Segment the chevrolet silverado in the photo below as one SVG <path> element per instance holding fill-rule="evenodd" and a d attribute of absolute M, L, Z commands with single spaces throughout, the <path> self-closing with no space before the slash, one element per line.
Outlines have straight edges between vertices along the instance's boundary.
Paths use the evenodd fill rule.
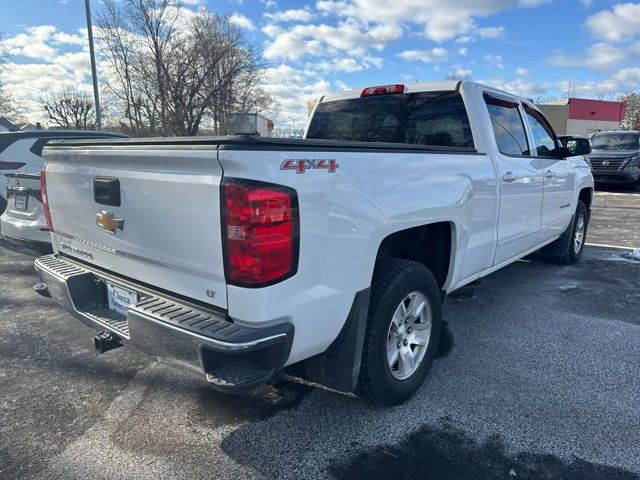
<path fill-rule="evenodd" d="M 579 260 L 584 247 L 594 183 L 588 164 L 561 146 L 549 123 L 530 101 L 469 81 L 376 86 L 326 96 L 317 101 L 301 141 L 247 136 L 63 141 L 46 146 L 41 191 L 55 252 L 34 262 L 42 282 L 33 288 L 66 307 L 78 319 L 99 331 L 94 340 L 100 352 L 124 345 L 160 361 L 199 373 L 217 390 L 239 391 L 282 379 L 287 366 L 337 391 L 355 392 L 376 403 L 390 405 L 405 401 L 421 386 L 434 359 L 440 337 L 443 301 L 447 294 L 540 249 L 567 265 Z"/>

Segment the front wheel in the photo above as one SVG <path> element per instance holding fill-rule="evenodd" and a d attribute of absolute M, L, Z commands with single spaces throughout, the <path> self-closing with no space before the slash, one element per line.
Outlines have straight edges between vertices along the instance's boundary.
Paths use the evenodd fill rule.
<path fill-rule="evenodd" d="M 582 255 L 586 239 L 587 228 L 589 219 L 587 207 L 583 201 L 578 201 L 578 203 L 575 214 L 575 218 L 568 247 L 566 252 L 560 259 L 562 263 L 569 265 L 578 262 Z"/>
<path fill-rule="evenodd" d="M 413 395 L 422 384 L 435 357 L 439 341 L 442 320 L 440 291 L 437 282 L 429 269 L 416 262 L 398 259 L 384 259 L 376 266 L 372 286 L 372 293 L 358 388 L 358 393 L 369 400 L 382 405 L 393 405 L 403 402 Z"/>

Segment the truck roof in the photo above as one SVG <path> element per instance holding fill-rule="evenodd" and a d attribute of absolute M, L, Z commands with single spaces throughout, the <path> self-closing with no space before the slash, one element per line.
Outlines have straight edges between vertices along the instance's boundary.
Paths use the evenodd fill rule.
<path fill-rule="evenodd" d="M 438 82 L 414 82 L 408 83 L 398 82 L 398 84 L 404 84 L 404 93 L 412 93 L 436 91 L 453 91 L 457 89 L 461 81 L 440 81 Z M 325 102 L 356 98 L 360 97 L 363 89 L 373 86 L 377 86 L 373 84 L 337 93 L 328 94 L 322 97 L 320 101 Z"/>
<path fill-rule="evenodd" d="M 533 103 L 527 99 L 515 94 L 491 86 L 468 80 L 456 81 L 442 81 L 420 82 L 413 82 L 409 83 L 399 82 L 397 83 L 404 85 L 404 93 L 416 93 L 440 91 L 452 91 L 459 90 L 464 87 L 467 88 L 474 86 L 480 86 L 488 88 L 496 92 L 502 93 L 509 96 L 518 98 Z M 328 94 L 320 98 L 319 103 L 329 102 L 333 101 L 360 98 L 364 88 L 368 88 L 373 86 L 384 85 L 382 84 L 374 84 L 352 89 L 337 93 Z"/>

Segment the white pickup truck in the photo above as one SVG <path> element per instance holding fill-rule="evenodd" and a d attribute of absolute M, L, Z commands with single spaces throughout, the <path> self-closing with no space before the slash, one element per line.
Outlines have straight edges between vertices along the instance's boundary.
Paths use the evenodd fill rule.
<path fill-rule="evenodd" d="M 594 183 L 588 164 L 561 146 L 547 121 L 530 101 L 468 81 L 373 87 L 323 97 L 316 105 L 303 140 L 268 139 L 250 136 L 63 141 L 46 147 L 42 191 L 55 252 L 34 262 L 42 282 L 34 288 L 65 306 L 74 316 L 99 331 L 94 343 L 101 352 L 124 344 L 153 358 L 200 373 L 217 389 L 234 392 L 283 378 L 284 367 L 303 365 L 307 378 L 340 391 L 355 392 L 386 406 L 404 401 L 420 387 L 432 363 L 440 338 L 442 301 L 448 293 L 539 249 L 567 264 L 578 261 L 584 246 Z"/>

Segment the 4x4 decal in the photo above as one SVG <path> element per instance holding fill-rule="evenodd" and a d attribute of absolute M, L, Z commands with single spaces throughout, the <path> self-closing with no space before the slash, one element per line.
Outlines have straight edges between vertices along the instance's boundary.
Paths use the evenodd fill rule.
<path fill-rule="evenodd" d="M 297 174 L 304 174 L 307 169 L 326 169 L 330 173 L 334 173 L 339 166 L 334 159 L 286 159 L 281 165 L 280 170 L 295 170 Z"/>

